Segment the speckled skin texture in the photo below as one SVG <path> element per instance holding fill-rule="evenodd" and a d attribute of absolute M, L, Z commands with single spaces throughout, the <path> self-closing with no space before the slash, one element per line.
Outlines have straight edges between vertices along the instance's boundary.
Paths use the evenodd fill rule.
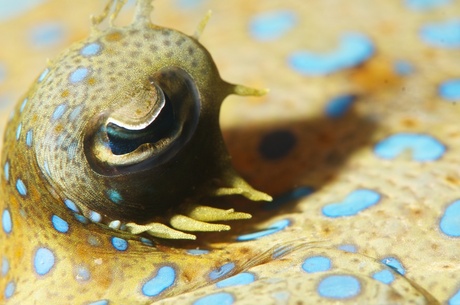
<path fill-rule="evenodd" d="M 255 186 L 275 197 L 274 203 L 250 203 L 243 198 L 222 199 L 211 203 L 253 214 L 253 219 L 237 222 L 229 232 L 197 234 L 197 241 L 156 241 L 154 246 L 90 222 L 83 225 L 63 202 L 62 193 L 50 193 L 45 175 L 30 156 L 27 135 L 35 120 L 50 119 L 56 107 L 29 113 L 16 140 L 24 92 L 46 66 L 44 58 L 54 56 L 72 41 L 87 37 L 87 16 L 101 11 L 103 4 L 89 1 L 50 1 L 2 23 L 0 31 L 1 38 L 17 37 L 0 50 L 1 99 L 11 96 L 19 101 L 4 145 L 17 146 L 15 153 L 3 157 L 1 182 L 9 193 L 2 201 L 0 300 L 7 304 L 57 303 L 62 304 L 258 304 L 460 304 L 460 280 L 459 269 L 460 235 L 458 109 L 459 94 L 454 83 L 460 75 L 460 66 L 457 60 L 460 44 L 456 36 L 441 36 L 450 32 L 449 21 L 455 33 L 460 9 L 457 1 L 307 1 L 197 1 L 156 1 L 153 16 L 154 24 L 167 25 L 191 34 L 207 9 L 214 10 L 214 16 L 200 40 L 212 55 L 223 78 L 257 87 L 270 87 L 270 93 L 262 98 L 228 98 L 221 109 L 221 123 L 226 144 L 237 170 Z M 43 45 L 32 45 L 27 31 L 46 20 L 59 22 L 66 29 L 60 40 Z M 131 17 L 128 9 L 117 21 L 122 24 Z M 3 116 L 7 120 L 11 103 Z"/>

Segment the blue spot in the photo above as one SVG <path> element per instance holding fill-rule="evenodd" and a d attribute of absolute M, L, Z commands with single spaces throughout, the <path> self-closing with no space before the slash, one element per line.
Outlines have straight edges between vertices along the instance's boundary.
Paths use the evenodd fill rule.
<path fill-rule="evenodd" d="M 64 203 L 66 206 L 66 207 L 75 212 L 79 213 L 80 211 L 79 209 L 74 202 L 68 199 L 66 199 L 65 198 Z"/>
<path fill-rule="evenodd" d="M 63 40 L 65 33 L 63 25 L 57 22 L 47 22 L 40 24 L 34 24 L 30 32 L 30 39 L 34 47 L 41 48 L 54 46 Z"/>
<path fill-rule="evenodd" d="M 100 222 L 102 218 L 100 214 L 94 211 L 90 211 L 89 218 L 92 222 Z"/>
<path fill-rule="evenodd" d="M 16 140 L 19 140 L 21 133 L 22 128 L 22 124 L 20 123 L 17 128 L 16 135 Z"/>
<path fill-rule="evenodd" d="M 250 31 L 252 35 L 255 39 L 263 41 L 267 41 L 274 40 L 279 38 L 285 34 L 297 24 L 298 18 L 295 12 L 290 11 L 286 10 L 281 10 L 279 11 L 267 12 L 259 14 L 254 16 L 250 24 Z"/>
<path fill-rule="evenodd" d="M 52 220 L 53 227 L 59 232 L 64 233 L 68 232 L 69 228 L 69 226 L 67 222 L 61 218 L 56 215 L 53 215 L 51 220 Z"/>
<path fill-rule="evenodd" d="M 2 270 L 1 268 L 2 275 L 3 277 L 7 275 L 8 272 L 10 267 L 8 259 L 5 257 L 3 257 L 2 262 Z"/>
<path fill-rule="evenodd" d="M 9 182 L 9 166 L 10 168 L 9 162 L 6 162 L 4 166 L 4 176 L 7 182 L 8 180 Z"/>
<path fill-rule="evenodd" d="M 84 224 L 88 224 L 88 222 L 89 222 L 87 218 L 82 215 L 78 214 L 74 214 L 75 219 L 81 223 Z"/>
<path fill-rule="evenodd" d="M 41 74 L 38 79 L 38 81 L 39 83 L 43 81 L 45 79 L 49 72 L 49 70 L 47 67 Z"/>
<path fill-rule="evenodd" d="M 354 297 L 358 295 L 361 290 L 361 286 L 359 281 L 355 277 L 347 275 L 332 275 L 323 279 L 320 283 L 318 287 L 318 292 L 322 297 L 336 299 L 345 299 Z"/>
<path fill-rule="evenodd" d="M 314 192 L 314 188 L 306 186 L 302 186 L 296 188 L 281 195 L 276 198 L 271 202 L 266 203 L 263 208 L 266 210 L 274 210 L 280 208 L 281 206 L 290 202 L 296 201 L 308 196 Z"/>
<path fill-rule="evenodd" d="M 440 224 L 440 228 L 443 233 L 451 237 L 460 237 L 460 200 L 455 201 L 447 207 L 441 219 Z"/>
<path fill-rule="evenodd" d="M 100 44 L 98 43 L 92 43 L 88 44 L 84 47 L 81 50 L 81 54 L 86 57 L 94 56 L 95 55 L 99 54 L 102 48 Z"/>
<path fill-rule="evenodd" d="M 460 79 L 452 79 L 454 80 L 449 80 L 442 83 L 439 87 L 439 93 L 442 98 L 449 101 L 460 102 Z"/>
<path fill-rule="evenodd" d="M 74 159 L 75 156 L 77 152 L 78 148 L 78 143 L 74 142 L 73 141 L 70 145 L 69 143 L 68 149 L 67 147 L 68 159 L 70 160 Z"/>
<path fill-rule="evenodd" d="M 265 159 L 272 160 L 277 160 L 282 158 L 286 156 L 290 152 L 297 142 L 296 136 L 292 132 L 288 130 L 278 130 L 270 133 L 264 136 L 263 137 L 258 148 L 260 153 Z"/>
<path fill-rule="evenodd" d="M 32 130 L 28 130 L 28 132 L 26 134 L 26 142 L 27 146 L 31 147 L 32 146 L 33 136 L 33 132 Z"/>
<path fill-rule="evenodd" d="M 372 190 L 363 189 L 359 189 L 352 192 L 341 202 L 329 204 L 322 208 L 322 212 L 325 216 L 333 218 L 348 216 L 352 216 L 357 214 L 362 211 L 378 203 L 381 197 L 380 194 Z"/>
<path fill-rule="evenodd" d="M 154 245 L 154 243 L 150 240 L 146 238 L 142 237 L 141 236 L 140 240 L 142 243 L 148 246 L 149 246 L 153 247 Z"/>
<path fill-rule="evenodd" d="M 16 287 L 14 282 L 10 281 L 7 285 L 5 289 L 5 298 L 8 299 L 14 294 L 15 290 Z"/>
<path fill-rule="evenodd" d="M 405 151 L 410 150 L 412 153 L 412 160 L 420 162 L 438 160 L 446 152 L 446 147 L 436 139 L 429 135 L 421 134 L 403 133 L 399 133 L 390 136 L 377 144 L 374 148 L 375 155 L 385 159 L 393 159 L 395 158 Z"/>
<path fill-rule="evenodd" d="M 61 118 L 65 111 L 66 111 L 67 107 L 67 105 L 65 104 L 59 104 L 55 109 L 52 115 L 52 120 L 55 121 Z"/>
<path fill-rule="evenodd" d="M 288 304 L 289 296 L 290 298 L 290 293 L 287 291 L 280 291 L 272 294 L 272 297 L 276 299 L 279 302 L 276 304 Z"/>
<path fill-rule="evenodd" d="M 348 111 L 356 99 L 355 95 L 348 94 L 346 95 L 341 95 L 334 98 L 326 105 L 325 110 L 326 115 L 332 118 L 338 118 L 344 116 Z"/>
<path fill-rule="evenodd" d="M 84 266 L 78 266 L 76 269 L 76 279 L 80 281 L 88 281 L 90 278 L 90 271 Z"/>
<path fill-rule="evenodd" d="M 230 272 L 235 268 L 235 264 L 232 262 L 231 262 L 223 265 L 219 268 L 210 272 L 209 277 L 211 280 L 215 280 L 223 276 L 224 276 Z"/>
<path fill-rule="evenodd" d="M 126 240 L 116 237 L 112 237 L 111 242 L 114 248 L 119 251 L 126 251 L 128 247 L 128 243 Z"/>
<path fill-rule="evenodd" d="M 22 103 L 20 107 L 20 113 L 22 113 L 25 108 L 26 105 L 28 101 L 28 98 L 25 98 Z"/>
<path fill-rule="evenodd" d="M 362 34 L 356 33 L 349 33 L 343 35 L 341 39 L 340 46 L 335 50 L 329 53 L 322 54 L 306 51 L 298 51 L 291 54 L 288 60 L 292 68 L 302 74 L 311 76 L 326 75 L 340 70 L 354 67 L 364 62 L 374 55 L 374 47 L 372 41 L 367 37 Z"/>
<path fill-rule="evenodd" d="M 280 231 L 284 229 L 291 224 L 290 220 L 286 219 L 277 222 L 273 224 L 268 228 L 258 232 L 242 235 L 238 237 L 237 238 L 238 241 L 246 241 L 253 240 L 270 235 L 271 235 Z"/>
<path fill-rule="evenodd" d="M 116 204 L 117 204 L 121 203 L 123 199 L 120 193 L 117 191 L 113 189 L 107 191 L 107 194 L 110 200 Z"/>
<path fill-rule="evenodd" d="M 76 107 L 75 107 L 71 113 L 70 112 L 69 119 L 70 121 L 74 121 L 76 118 L 80 116 L 81 111 L 83 107 L 84 106 L 80 105 Z"/>
<path fill-rule="evenodd" d="M 448 4 L 452 1 L 450 0 L 405 0 L 405 5 L 411 9 L 416 11 L 420 11 L 432 9 L 437 7 L 440 6 Z"/>
<path fill-rule="evenodd" d="M 3 229 L 7 234 L 11 233 L 12 229 L 12 221 L 10 211 L 7 209 L 6 208 L 3 212 L 2 217 L 2 223 Z"/>
<path fill-rule="evenodd" d="M 455 49 L 460 47 L 460 20 L 449 20 L 436 23 L 432 23 L 426 24 L 421 28 L 420 33 L 422 40 L 429 45 L 436 47 L 449 48 Z"/>
<path fill-rule="evenodd" d="M 327 271 L 331 269 L 331 261 L 329 258 L 322 256 L 313 256 L 315 257 L 310 257 L 306 259 L 302 265 L 302 269 L 308 273 L 312 273 L 321 272 Z"/>
<path fill-rule="evenodd" d="M 50 170 L 48 164 L 48 162 L 46 161 L 44 161 L 44 169 L 47 175 L 50 176 L 51 176 Z"/>
<path fill-rule="evenodd" d="M 149 297 L 157 296 L 165 290 L 173 285 L 176 279 L 176 274 L 175 269 L 169 266 L 162 266 L 158 271 L 156 275 L 150 279 L 143 285 L 142 290 L 143 294 Z"/>
<path fill-rule="evenodd" d="M 219 293 L 215 293 L 201 298 L 194 302 L 193 305 L 232 305 L 234 302 L 234 297 L 229 293 L 225 292 L 221 292 Z"/>
<path fill-rule="evenodd" d="M 226 279 L 216 283 L 217 288 L 222 288 L 235 286 L 246 285 L 251 283 L 255 281 L 255 277 L 252 273 L 246 272 L 244 272 Z"/>
<path fill-rule="evenodd" d="M 82 67 L 80 67 L 75 70 L 75 71 L 71 73 L 69 80 L 73 83 L 77 83 L 82 81 L 88 76 L 89 72 L 88 68 Z"/>
<path fill-rule="evenodd" d="M 18 179 L 16 183 L 16 188 L 20 195 L 25 196 L 27 195 L 27 189 L 25 185 L 21 179 Z"/>
<path fill-rule="evenodd" d="M 202 255 L 207 254 L 211 251 L 207 250 L 193 249 L 189 249 L 191 250 L 187 250 L 187 253 L 193 255 Z"/>
<path fill-rule="evenodd" d="M 399 260 L 393 257 L 388 257 L 381 260 L 382 263 L 390 267 L 397 272 L 402 275 L 406 274 L 405 273 L 405 270 L 403 266 Z"/>
<path fill-rule="evenodd" d="M 410 63 L 407 61 L 399 60 L 394 63 L 394 69 L 397 74 L 403 76 L 409 75 L 413 73 L 414 72 L 414 68 L 411 63 Z"/>
<path fill-rule="evenodd" d="M 109 303 L 109 301 L 107 300 L 98 300 L 100 301 L 96 301 L 89 304 L 87 305 L 108 305 Z"/>
<path fill-rule="evenodd" d="M 456 294 L 449 299 L 448 304 L 449 305 L 460 305 L 460 289 Z"/>
<path fill-rule="evenodd" d="M 395 279 L 393 274 L 391 271 L 387 270 L 383 270 L 373 274 L 372 278 L 373 277 L 376 281 L 377 280 L 385 284 L 391 284 L 394 280 Z"/>
<path fill-rule="evenodd" d="M 34 259 L 34 266 L 35 270 L 38 274 L 42 276 L 45 275 L 51 270 L 55 263 L 55 257 L 53 253 L 53 252 L 46 248 L 40 248 L 36 251 Z"/>
<path fill-rule="evenodd" d="M 292 247 L 288 246 L 281 246 L 273 251 L 272 257 L 273 259 L 277 259 L 284 256 L 292 251 Z"/>
<path fill-rule="evenodd" d="M 357 251 L 357 249 L 355 245 L 347 244 L 343 245 L 341 245 L 337 248 L 339 249 L 346 252 L 352 253 L 356 253 Z"/>

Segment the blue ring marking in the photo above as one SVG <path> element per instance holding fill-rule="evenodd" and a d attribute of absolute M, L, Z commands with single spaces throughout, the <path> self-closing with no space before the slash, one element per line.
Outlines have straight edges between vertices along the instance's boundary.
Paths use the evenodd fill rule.
<path fill-rule="evenodd" d="M 322 76 L 342 70 L 354 67 L 359 65 L 366 61 L 373 56 L 375 51 L 373 43 L 368 37 L 360 33 L 347 33 L 342 35 L 340 42 L 340 46 L 335 50 L 329 53 L 323 54 L 307 51 L 298 51 L 291 53 L 288 59 L 290 66 L 296 71 L 304 75 L 313 76 Z"/>
<path fill-rule="evenodd" d="M 49 72 L 50 71 L 49 68 L 46 68 L 41 74 L 38 79 L 38 83 L 42 82 L 45 79 Z"/>
<path fill-rule="evenodd" d="M 268 236 L 283 230 L 291 224 L 291 220 L 285 219 L 276 222 L 266 229 L 257 232 L 241 235 L 237 237 L 238 242 L 239 241 L 248 241 L 258 239 L 262 237 Z"/>
<path fill-rule="evenodd" d="M 55 109 L 52 115 L 52 120 L 55 121 L 61 118 L 65 111 L 66 111 L 67 107 L 68 106 L 64 103 L 59 105 L 55 108 Z"/>
<path fill-rule="evenodd" d="M 357 98 L 357 96 L 352 94 L 344 94 L 346 95 L 341 95 L 336 97 L 329 101 L 329 102 L 325 107 L 325 112 L 328 117 L 333 118 L 339 118 L 344 116 L 349 110 Z"/>
<path fill-rule="evenodd" d="M 225 292 L 218 292 L 220 293 L 216 293 L 208 295 L 197 300 L 192 304 L 194 305 L 232 305 L 235 301 L 233 296 L 229 293 Z"/>
<path fill-rule="evenodd" d="M 292 251 L 292 247 L 290 246 L 282 246 L 278 248 L 276 248 L 273 252 L 272 257 L 273 259 L 277 259 L 282 257 L 291 252 Z"/>
<path fill-rule="evenodd" d="M 235 263 L 231 262 L 229 262 L 214 270 L 209 273 L 209 277 L 211 280 L 215 280 L 231 272 L 235 267 Z"/>
<path fill-rule="evenodd" d="M 460 47 L 460 19 L 453 19 L 445 21 L 425 24 L 420 30 L 419 34 L 424 42 L 431 46 L 444 48 L 451 49 L 456 49 Z"/>
<path fill-rule="evenodd" d="M 447 235 L 451 237 L 460 237 L 460 200 L 456 200 L 447 207 L 440 221 L 439 225 L 442 232 Z"/>
<path fill-rule="evenodd" d="M 263 136 L 259 145 L 258 150 L 262 157 L 269 160 L 278 160 L 288 155 L 297 143 L 297 137 L 289 130 L 283 130 L 279 130 L 273 131 Z"/>
<path fill-rule="evenodd" d="M 353 276 L 349 275 L 332 275 L 324 278 L 320 283 L 317 288 L 319 295 L 326 298 L 337 299 L 346 299 L 351 298 L 356 296 L 360 293 L 361 289 L 361 285 L 358 279 Z"/>
<path fill-rule="evenodd" d="M 77 266 L 76 271 L 76 280 L 81 281 L 87 281 L 91 278 L 90 271 L 84 266 Z"/>
<path fill-rule="evenodd" d="M 22 103 L 20 107 L 19 112 L 22 113 L 25 108 L 25 107 L 28 102 L 28 98 L 25 98 Z"/>
<path fill-rule="evenodd" d="M 152 297 L 157 296 L 167 289 L 171 287 L 174 283 L 176 279 L 176 272 L 174 268 L 169 266 L 162 266 L 158 271 L 156 275 L 148 280 L 142 287 L 142 292 L 145 296 Z"/>
<path fill-rule="evenodd" d="M 68 146 L 67 151 L 68 159 L 71 160 L 73 160 L 75 157 L 78 150 L 78 144 L 77 142 L 73 142 Z"/>
<path fill-rule="evenodd" d="M 449 305 L 460 305 L 460 290 L 459 290 L 449 299 L 448 304 Z"/>
<path fill-rule="evenodd" d="M 19 140 L 21 133 L 22 127 L 22 123 L 20 123 L 17 128 L 16 133 L 16 140 Z"/>
<path fill-rule="evenodd" d="M 421 11 L 433 9 L 437 7 L 445 5 L 450 3 L 452 1 L 450 0 L 405 0 L 404 2 L 407 7 L 413 10 L 417 11 Z"/>
<path fill-rule="evenodd" d="M 376 280 L 381 282 L 382 283 L 389 285 L 395 280 L 395 278 L 393 274 L 390 270 L 385 269 L 378 272 L 374 273 L 372 277 Z"/>
<path fill-rule="evenodd" d="M 2 218 L 2 225 L 4 232 L 8 234 L 12 232 L 12 220 L 10 212 L 7 208 L 3 211 Z"/>
<path fill-rule="evenodd" d="M 34 257 L 34 263 L 33 261 L 35 271 L 41 276 L 45 275 L 50 272 L 50 271 L 53 267 L 55 263 L 55 257 L 53 253 L 53 252 L 46 248 L 41 247 L 37 250 Z"/>
<path fill-rule="evenodd" d="M 75 212 L 79 213 L 80 211 L 76 204 L 72 201 L 70 199 L 66 199 L 65 198 L 64 203 L 68 209 L 69 209 Z"/>
<path fill-rule="evenodd" d="M 128 243 L 126 240 L 116 237 L 112 237 L 111 240 L 111 242 L 114 248 L 119 251 L 126 251 L 128 247 Z"/>
<path fill-rule="evenodd" d="M 9 170 L 10 166 L 8 161 L 7 161 L 4 166 L 4 176 L 7 182 L 8 180 L 9 182 Z"/>
<path fill-rule="evenodd" d="M 48 163 L 47 161 L 44 161 L 44 169 L 47 175 L 50 176 L 51 176 L 51 173 L 49 168 Z"/>
<path fill-rule="evenodd" d="M 63 233 L 67 233 L 69 229 L 69 224 L 64 220 L 56 215 L 53 215 L 51 219 L 53 226 L 57 231 Z"/>
<path fill-rule="evenodd" d="M 290 202 L 296 201 L 308 196 L 314 192 L 314 188 L 306 186 L 300 186 L 302 187 L 298 187 L 293 190 L 284 193 L 277 197 L 272 201 L 265 204 L 264 203 L 263 209 L 266 210 L 274 210 L 280 208 L 281 206 Z"/>
<path fill-rule="evenodd" d="M 394 69 L 395 73 L 401 76 L 406 76 L 411 74 L 414 72 L 414 68 L 412 64 L 410 62 L 403 60 L 397 60 L 394 64 Z"/>
<path fill-rule="evenodd" d="M 86 45 L 81 49 L 80 54 L 86 57 L 94 56 L 99 54 L 102 48 L 101 44 L 99 43 L 94 42 Z"/>
<path fill-rule="evenodd" d="M 85 216 L 75 213 L 74 216 L 76 220 L 83 224 L 88 224 L 89 222 L 89 221 Z"/>
<path fill-rule="evenodd" d="M 100 301 L 96 301 L 88 304 L 89 305 L 108 305 L 109 303 L 109 301 L 107 300 L 98 300 Z"/>
<path fill-rule="evenodd" d="M 79 117 L 83 108 L 83 107 L 84 106 L 80 105 L 76 107 L 72 110 L 72 111 L 69 116 L 69 121 L 73 121 L 78 117 Z"/>
<path fill-rule="evenodd" d="M 39 48 L 51 47 L 57 44 L 62 41 L 65 36 L 65 31 L 61 23 L 55 22 L 46 22 L 41 24 L 34 24 L 29 33 L 29 37 L 34 47 Z"/>
<path fill-rule="evenodd" d="M 323 207 L 322 210 L 323 215 L 331 218 L 335 218 L 349 216 L 353 216 L 366 209 L 378 203 L 381 199 L 381 195 L 375 191 L 366 189 L 359 189 L 352 192 L 341 202 L 328 204 Z"/>
<path fill-rule="evenodd" d="M 247 285 L 255 281 L 255 275 L 249 272 L 244 272 L 223 280 L 216 283 L 216 287 L 221 288 L 236 286 Z"/>
<path fill-rule="evenodd" d="M 403 133 L 398 133 L 390 136 L 376 144 L 374 148 L 374 153 L 379 157 L 385 159 L 394 159 L 406 150 L 411 150 L 412 154 L 412 159 L 417 162 L 434 161 L 440 158 L 444 155 L 446 148 L 443 144 L 433 137 L 425 134 Z"/>
<path fill-rule="evenodd" d="M 3 277 L 6 276 L 9 271 L 10 267 L 10 265 L 8 259 L 5 257 L 3 257 L 2 260 L 2 267 L 1 272 Z"/>
<path fill-rule="evenodd" d="M 397 259 L 393 257 L 388 257 L 381 260 L 382 263 L 390 267 L 397 272 L 402 275 L 404 275 L 406 271 L 401 262 Z"/>
<path fill-rule="evenodd" d="M 111 189 L 107 191 L 107 195 L 112 202 L 116 204 L 120 204 L 123 200 L 123 198 L 120 193 L 117 190 Z"/>
<path fill-rule="evenodd" d="M 10 281 L 7 285 L 5 289 L 5 290 L 4 294 L 6 299 L 9 299 L 14 294 L 16 287 L 15 283 L 12 281 Z"/>
<path fill-rule="evenodd" d="M 210 253 L 210 251 L 209 250 L 195 249 L 190 249 L 186 251 L 188 252 L 186 253 L 193 255 L 202 255 Z"/>
<path fill-rule="evenodd" d="M 302 265 L 302 268 L 305 272 L 310 273 L 322 272 L 330 270 L 332 265 L 331 261 L 328 257 L 320 256 L 315 256 L 305 259 Z"/>
<path fill-rule="evenodd" d="M 80 67 L 78 68 L 70 74 L 69 80 L 73 83 L 77 83 L 83 81 L 89 74 L 89 69 L 85 67 Z"/>
<path fill-rule="evenodd" d="M 352 253 L 356 253 L 357 251 L 357 249 L 355 245 L 349 244 L 346 244 L 338 246 L 338 249 L 346 252 Z"/>
<path fill-rule="evenodd" d="M 30 147 L 32 146 L 33 136 L 33 130 L 30 129 L 26 134 L 26 145 Z"/>
<path fill-rule="evenodd" d="M 25 185 L 21 179 L 17 179 L 16 186 L 16 188 L 20 195 L 25 196 L 27 195 L 27 189 Z"/>
<path fill-rule="evenodd" d="M 94 211 L 90 211 L 89 218 L 92 222 L 100 222 L 102 218 L 101 214 L 98 213 Z"/>
<path fill-rule="evenodd" d="M 439 93 L 442 98 L 448 101 L 459 102 L 460 102 L 460 79 L 453 79 L 444 82 L 439 85 L 438 90 Z"/>
<path fill-rule="evenodd" d="M 252 18 L 249 27 L 251 35 L 256 39 L 262 41 L 270 41 L 275 40 L 283 36 L 290 30 L 295 27 L 298 22 L 298 17 L 296 13 L 292 11 L 288 10 L 278 10 L 275 11 L 260 13 Z"/>

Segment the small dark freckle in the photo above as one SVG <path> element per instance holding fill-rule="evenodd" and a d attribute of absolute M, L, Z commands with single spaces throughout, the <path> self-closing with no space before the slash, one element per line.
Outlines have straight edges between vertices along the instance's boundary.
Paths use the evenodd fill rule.
<path fill-rule="evenodd" d="M 171 33 L 171 31 L 164 29 L 166 30 L 162 30 L 162 34 L 166 36 L 169 36 Z"/>
<path fill-rule="evenodd" d="M 192 67 L 194 67 L 194 68 L 198 66 L 197 62 L 195 61 L 192 62 Z"/>
<path fill-rule="evenodd" d="M 136 29 L 132 29 L 128 32 L 132 35 L 136 34 L 140 31 Z"/>
<path fill-rule="evenodd" d="M 122 44 L 123 47 L 125 47 L 129 46 L 129 43 L 126 41 L 125 40 Z"/>
<path fill-rule="evenodd" d="M 137 58 L 140 54 L 140 52 L 136 51 L 131 51 L 130 54 L 130 56 L 134 57 L 132 58 Z"/>
<path fill-rule="evenodd" d="M 150 49 L 152 52 L 157 52 L 158 50 L 158 46 L 156 45 L 152 45 L 151 44 Z"/>
<path fill-rule="evenodd" d="M 194 49 L 191 47 L 190 46 L 187 50 L 189 55 L 195 54 L 194 53 Z"/>
<path fill-rule="evenodd" d="M 136 48 L 142 48 L 143 44 L 140 42 L 135 42 L 134 45 Z"/>
<path fill-rule="evenodd" d="M 172 57 L 173 56 L 173 52 L 171 51 L 170 51 L 166 53 L 166 57 Z"/>
<path fill-rule="evenodd" d="M 180 39 L 176 41 L 176 45 L 179 46 L 181 45 L 186 41 L 185 38 L 180 38 Z"/>
<path fill-rule="evenodd" d="M 165 46 L 170 46 L 171 45 L 171 41 L 169 40 L 164 40 L 163 43 Z"/>

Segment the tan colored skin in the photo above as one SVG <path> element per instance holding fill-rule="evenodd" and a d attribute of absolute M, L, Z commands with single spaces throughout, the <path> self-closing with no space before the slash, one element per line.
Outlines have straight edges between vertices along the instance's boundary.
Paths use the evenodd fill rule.
<path fill-rule="evenodd" d="M 247 218 L 248 214 L 231 212 L 213 217 L 223 211 L 203 207 L 197 208 L 189 203 L 204 197 L 241 193 L 252 200 L 271 198 L 250 188 L 232 169 L 218 126 L 218 117 L 221 101 L 230 93 L 260 93 L 256 90 L 229 84 L 221 80 L 216 67 L 206 49 L 193 37 L 151 24 L 148 17 L 151 10 L 150 1 L 140 1 L 134 23 L 126 27 L 109 26 L 106 30 L 98 30 L 97 25 L 106 18 L 109 10 L 94 22 L 93 30 L 89 38 L 75 44 L 54 60 L 37 80 L 17 106 L 6 130 L 2 161 L 5 166 L 1 187 L 2 209 L 11 215 L 12 231 L 0 236 L 3 256 L 11 263 L 8 275 L 0 280 L 1 288 L 11 281 L 15 283 L 14 293 L 7 304 L 83 304 L 110 299 L 110 304 L 147 304 L 153 300 L 175 295 L 216 280 L 208 274 L 231 260 L 236 266 L 227 276 L 266 258 L 266 254 L 247 249 L 238 258 L 228 249 L 211 253 L 203 257 L 191 256 L 186 250 L 145 244 L 150 235 L 193 239 L 194 235 L 172 230 L 163 232 L 170 217 L 175 226 L 192 230 L 189 217 L 176 214 L 180 211 L 193 217 L 202 210 L 209 214 L 206 221 Z M 175 84 L 176 79 L 168 79 L 158 72 L 166 70 L 178 71 L 186 76 L 197 91 L 199 118 L 194 131 L 174 154 L 165 149 L 161 162 L 155 159 L 159 153 L 156 149 L 146 160 L 139 161 L 137 153 L 123 155 L 116 168 L 107 160 L 114 157 L 109 150 L 96 142 L 107 119 L 114 116 L 120 123 L 141 122 L 148 117 L 149 108 L 158 105 L 146 99 L 158 98 L 161 81 Z M 165 266 L 174 271 L 173 280 L 160 294 L 148 295 L 142 292 L 142 286 Z M 132 234 L 122 228 L 111 229 L 107 225 L 114 220 L 132 224 L 127 229 L 140 229 Z M 191 221 L 202 231 L 214 231 L 228 228 Z M 115 190 L 123 200 L 116 203 L 110 200 L 107 190 Z M 52 263 L 37 254 L 44 249 L 52 254 Z M 113 246 L 113 236 L 123 238 L 121 248 Z M 69 200 L 76 204 L 75 212 L 64 205 Z M 66 230 L 59 227 L 56 216 L 66 224 Z M 174 115 L 185 120 L 188 114 L 178 112 Z M 158 225 L 145 228 L 139 225 L 152 223 Z M 151 234 L 144 234 L 142 244 L 140 234 L 149 230 Z M 117 7 L 111 18 L 115 17 L 121 6 Z M 174 139 L 163 146 L 175 144 Z M 133 167 L 123 166 L 124 162 L 130 163 Z M 44 272 L 39 265 L 46 265 Z M 176 209 L 188 199 L 186 204 Z"/>

